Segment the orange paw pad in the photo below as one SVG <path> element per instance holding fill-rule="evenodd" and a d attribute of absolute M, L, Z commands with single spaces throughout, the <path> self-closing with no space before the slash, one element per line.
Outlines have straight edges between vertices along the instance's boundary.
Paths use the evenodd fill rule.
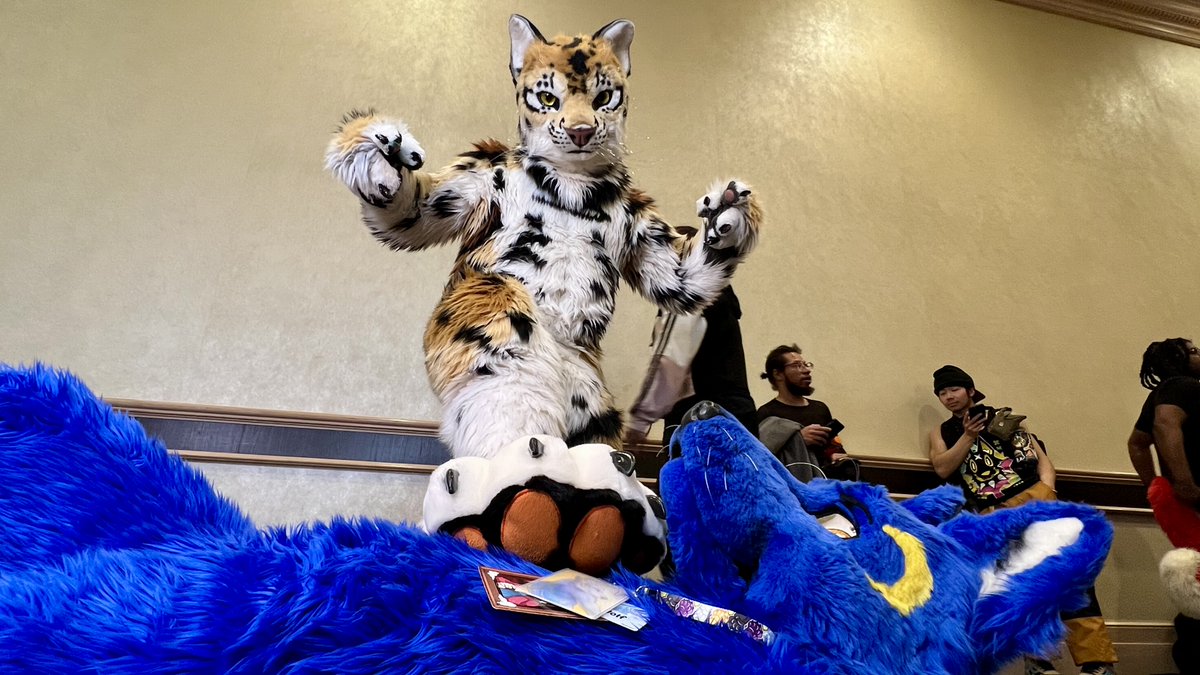
<path fill-rule="evenodd" d="M 481 531 L 477 528 L 473 527 L 465 527 L 454 533 L 454 537 L 463 541 L 472 548 L 483 551 L 487 549 L 487 542 Z"/>
<path fill-rule="evenodd" d="M 526 560 L 539 564 L 547 560 L 558 548 L 557 534 L 561 524 L 561 515 L 557 505 L 549 495 L 525 489 L 516 495 L 506 509 L 501 526 L 500 535 L 502 547 Z"/>
<path fill-rule="evenodd" d="M 625 531 L 625 525 L 618 508 L 612 505 L 606 505 L 593 508 L 583 517 L 572 538 L 569 549 L 569 556 L 574 568 L 587 574 L 602 575 L 615 563 L 620 554 Z"/>

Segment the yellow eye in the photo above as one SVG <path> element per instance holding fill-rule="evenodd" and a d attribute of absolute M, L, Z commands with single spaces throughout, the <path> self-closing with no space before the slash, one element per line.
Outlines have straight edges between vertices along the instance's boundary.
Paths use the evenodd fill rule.
<path fill-rule="evenodd" d="M 593 102 L 593 108 L 597 109 L 606 105 L 609 104 L 612 99 L 612 90 L 602 90 L 595 98 Z"/>
<path fill-rule="evenodd" d="M 543 106 L 552 108 L 557 107 L 559 101 L 555 95 L 547 91 L 541 91 L 537 93 L 537 100 Z"/>

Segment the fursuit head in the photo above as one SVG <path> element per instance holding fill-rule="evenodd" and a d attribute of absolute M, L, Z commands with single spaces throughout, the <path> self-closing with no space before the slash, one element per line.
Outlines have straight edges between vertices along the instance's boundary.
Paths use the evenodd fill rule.
<path fill-rule="evenodd" d="M 493 140 L 476 143 L 442 170 L 425 171 L 426 154 L 407 125 L 397 119 L 363 111 L 350 111 L 327 148 L 326 167 L 358 197 L 365 226 L 380 242 L 394 250 L 416 250 L 457 241 L 460 251 L 423 337 L 429 384 L 442 403 L 441 437 L 455 458 L 477 457 L 505 464 L 499 456 L 514 440 L 540 434 L 561 439 L 566 447 L 600 443 L 620 449 L 623 421 L 601 371 L 601 342 L 612 320 L 618 286 L 622 281 L 668 313 L 693 314 L 714 301 L 756 242 L 762 218 L 756 195 L 742 180 L 719 180 L 695 202 L 704 232 L 688 239 L 664 219 L 653 199 L 633 185 L 625 160 L 633 23 L 616 19 L 592 34 L 546 38 L 530 21 L 516 14 L 510 20 L 509 68 L 514 86 L 519 141 L 514 148 Z M 427 500 L 426 527 L 462 533 L 465 540 L 503 546 L 541 564 L 562 556 L 574 567 L 596 573 L 621 558 L 627 566 L 644 572 L 658 562 L 664 549 L 661 528 L 651 514 L 650 492 L 617 465 L 569 460 L 559 473 L 570 476 L 551 490 L 535 489 L 534 503 L 511 505 L 512 487 L 530 488 L 534 474 L 518 476 L 507 463 L 493 472 L 513 478 L 508 486 L 477 479 L 464 485 L 496 487 L 469 499 L 498 513 L 553 510 L 553 523 L 530 525 L 520 516 L 479 528 L 437 508 L 444 500 Z M 563 499 L 585 502 L 603 510 L 581 520 Z M 536 544 L 549 527 L 565 544 L 548 553 Z M 651 542 L 648 548 L 630 549 L 629 539 Z M 643 515 L 617 517 L 635 506 Z M 588 550 L 572 554 L 566 541 Z M 620 483 L 621 498 L 606 488 Z M 578 544 L 598 537 L 599 547 Z M 626 537 L 623 529 L 638 529 L 637 536 Z"/>
<path fill-rule="evenodd" d="M 702 402 L 688 415 L 660 477 L 678 572 L 665 583 L 654 583 L 618 567 L 608 579 L 626 589 L 650 620 L 638 633 L 604 622 L 566 620 L 493 610 L 480 581 L 479 565 L 539 575 L 548 571 L 495 547 L 481 552 L 455 537 L 379 520 L 341 520 L 260 531 L 196 471 L 66 373 L 39 366 L 0 369 L 0 670 L 6 673 L 498 673 L 521 672 L 622 673 L 988 673 L 1024 653 L 1051 651 L 1063 632 L 1058 612 L 1081 606 L 1111 544 L 1111 527 L 1097 511 L 1084 505 L 1045 501 L 984 516 L 960 513 L 964 498 L 958 488 L 942 487 L 897 504 L 880 486 L 820 480 L 802 485 L 747 431 L 715 405 Z M 660 603 L 654 590 L 739 612 L 769 629 L 774 640 L 695 620 L 688 603 Z"/>

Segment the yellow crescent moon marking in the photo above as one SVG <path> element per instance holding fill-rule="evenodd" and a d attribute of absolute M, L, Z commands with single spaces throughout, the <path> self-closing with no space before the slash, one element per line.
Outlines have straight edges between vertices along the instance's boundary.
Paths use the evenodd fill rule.
<path fill-rule="evenodd" d="M 889 525 L 884 525 L 882 530 L 894 540 L 903 553 L 904 566 L 904 574 L 899 580 L 890 585 L 877 582 L 867 576 L 870 585 L 895 609 L 903 616 L 907 616 L 928 602 L 932 595 L 934 583 L 922 542 L 912 535 Z"/>

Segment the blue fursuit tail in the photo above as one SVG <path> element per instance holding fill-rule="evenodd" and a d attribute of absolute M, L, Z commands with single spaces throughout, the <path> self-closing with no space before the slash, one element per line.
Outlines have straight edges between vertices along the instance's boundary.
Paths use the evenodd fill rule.
<path fill-rule="evenodd" d="M 98 399 L 74 376 L 44 366 L 16 369 L 0 364 L 0 515 L 0 572 L 57 562 L 66 555 L 89 549 L 124 549 L 151 546 L 169 539 L 205 534 L 213 537 L 254 535 L 249 520 L 233 504 L 216 495 L 200 473 L 167 453 L 159 442 L 148 438 L 139 424 Z"/>

